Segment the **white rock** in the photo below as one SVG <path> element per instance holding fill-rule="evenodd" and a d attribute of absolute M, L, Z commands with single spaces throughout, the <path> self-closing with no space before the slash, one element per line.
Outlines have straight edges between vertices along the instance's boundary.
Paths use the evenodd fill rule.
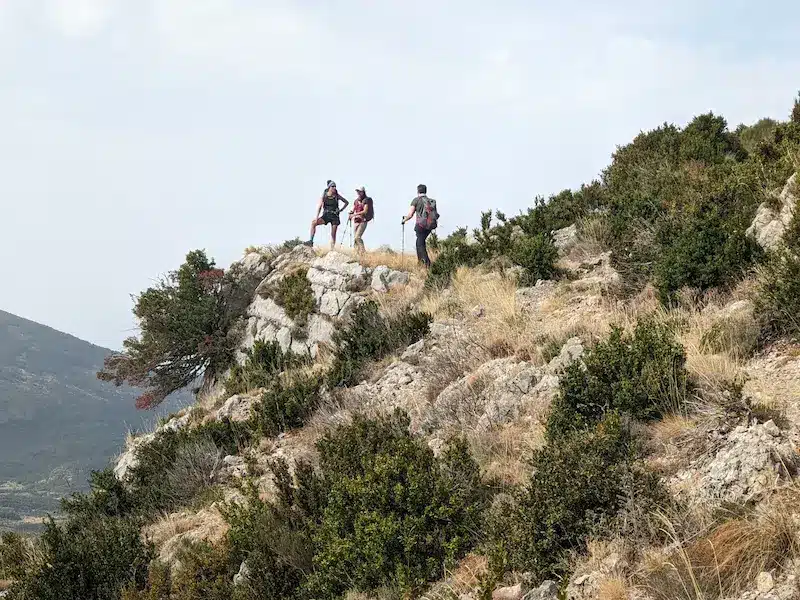
<path fill-rule="evenodd" d="M 759 207 L 753 222 L 747 230 L 746 234 L 755 238 L 762 247 L 769 249 L 773 249 L 780 245 L 786 230 L 792 220 L 798 201 L 796 194 L 797 174 L 794 174 L 787 182 L 777 199 L 779 206 L 778 210 L 773 209 L 774 202 L 764 202 Z"/>
<path fill-rule="evenodd" d="M 559 588 L 555 582 L 551 580 L 545 580 L 539 587 L 528 592 L 524 596 L 524 600 L 557 600 Z"/>
<path fill-rule="evenodd" d="M 226 418 L 234 422 L 240 422 L 247 421 L 250 417 L 253 404 L 258 400 L 258 393 L 252 394 L 244 394 L 231 396 L 216 413 L 217 420 L 221 420 Z"/>
<path fill-rule="evenodd" d="M 575 223 L 567 227 L 557 230 L 553 232 L 554 244 L 561 252 L 564 252 L 574 245 L 577 241 L 577 229 Z"/>
<path fill-rule="evenodd" d="M 399 271 L 395 271 L 384 265 L 380 265 L 374 269 L 372 274 L 371 287 L 373 291 L 380 293 L 384 293 L 388 291 L 407 284 L 409 279 L 408 273 Z"/>
<path fill-rule="evenodd" d="M 773 577 L 769 572 L 761 572 L 756 579 L 756 586 L 759 593 L 765 594 L 771 592 L 775 586 L 774 582 Z"/>
<path fill-rule="evenodd" d="M 250 572 L 248 567 L 246 561 L 242 561 L 239 571 L 234 575 L 233 582 L 234 586 L 242 585 L 249 576 Z"/>

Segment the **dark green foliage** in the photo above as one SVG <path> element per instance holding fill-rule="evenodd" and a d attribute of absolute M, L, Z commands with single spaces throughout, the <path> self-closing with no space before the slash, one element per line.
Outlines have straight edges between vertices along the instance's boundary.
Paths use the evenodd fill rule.
<path fill-rule="evenodd" d="M 251 349 L 247 349 L 247 356 L 244 365 L 237 364 L 232 367 L 230 376 L 225 385 L 226 391 L 229 395 L 246 393 L 251 390 L 268 386 L 274 382 L 277 375 L 286 369 L 307 362 L 306 358 L 302 358 L 289 351 L 284 353 L 278 343 L 274 341 L 268 342 L 257 340 Z"/>
<path fill-rule="evenodd" d="M 408 590 L 440 577 L 443 568 L 464 554 L 473 544 L 479 527 L 482 506 L 478 470 L 464 443 L 457 443 L 437 461 L 424 441 L 413 437 L 408 431 L 409 421 L 405 415 L 397 414 L 372 420 L 357 417 L 352 424 L 327 435 L 319 444 L 321 473 L 329 489 L 321 523 L 315 534 L 315 572 L 308 586 L 317 597 L 335 598 L 350 588 L 368 591 L 394 581 Z"/>
<path fill-rule="evenodd" d="M 294 248 L 303 244 L 303 239 L 302 241 L 298 236 L 293 239 L 284 241 L 280 248 L 281 250 L 286 251 L 292 250 Z"/>
<path fill-rule="evenodd" d="M 768 141 L 774 137 L 774 132 L 778 124 L 775 120 L 768 118 L 764 118 L 750 126 L 740 125 L 735 132 L 739 139 L 742 146 L 749 155 L 756 152 L 759 145 L 763 142 Z"/>
<path fill-rule="evenodd" d="M 271 292 L 271 296 L 277 304 L 283 308 L 287 315 L 300 326 L 305 326 L 308 317 L 315 307 L 315 301 L 311 285 L 306 275 L 307 269 L 301 269 L 283 278 Z"/>
<path fill-rule="evenodd" d="M 494 546 L 491 553 L 493 571 L 500 573 L 510 570 L 532 572 L 537 580 L 562 577 L 567 571 L 571 553 L 586 551 L 586 542 L 591 536 L 607 534 L 618 512 L 632 503 L 647 508 L 662 500 L 664 493 L 655 475 L 647 473 L 635 462 L 637 455 L 636 443 L 615 413 L 608 413 L 601 422 L 579 435 L 570 435 L 558 441 L 551 440 L 540 450 L 535 451 L 532 461 L 533 475 L 529 484 L 516 496 L 516 501 L 497 508 L 491 527 Z"/>
<path fill-rule="evenodd" d="M 43 554 L 42 564 L 26 576 L 12 592 L 13 600 L 62 600 L 66 599 L 97 600 L 119 600 L 122 589 L 130 585 L 141 587 L 145 582 L 148 564 L 153 557 L 153 549 L 142 541 L 139 522 L 133 519 L 101 516 L 69 518 L 65 525 L 56 525 L 52 520 L 46 524 L 40 543 Z"/>
<path fill-rule="evenodd" d="M 431 266 L 425 284 L 429 288 L 440 288 L 446 286 L 457 269 L 462 266 L 476 266 L 488 258 L 482 246 L 467 241 L 467 231 L 464 227 L 457 230 L 445 239 L 439 242 L 440 252 L 438 256 Z"/>
<path fill-rule="evenodd" d="M 554 245 L 552 235 L 540 233 L 532 237 L 528 236 L 522 237 L 513 244 L 510 255 L 513 261 L 524 268 L 524 274 L 521 280 L 522 285 L 533 285 L 538 280 L 552 279 L 558 272 L 556 265 L 558 257 L 558 251 Z"/>
<path fill-rule="evenodd" d="M 795 99 L 790 117 L 792 123 L 800 125 L 800 94 L 797 95 L 799 96 Z"/>
<path fill-rule="evenodd" d="M 561 378 L 559 394 L 553 403 L 547 424 L 546 434 L 549 439 L 555 439 L 593 426 L 611 411 L 623 413 L 636 419 L 645 420 L 659 417 L 666 409 L 678 407 L 683 400 L 689 384 L 683 347 L 675 340 L 672 332 L 664 325 L 646 322 L 638 324 L 633 335 L 626 335 L 620 328 L 614 328 L 607 340 L 597 343 L 580 361 L 570 364 Z"/>
<path fill-rule="evenodd" d="M 90 493 L 85 494 L 77 493 L 61 500 L 62 509 L 66 514 L 76 518 L 88 518 L 99 515 L 107 517 L 121 517 L 131 514 L 137 506 L 136 499 L 126 487 L 114 476 L 113 468 L 109 467 L 102 471 L 93 471 L 90 476 Z"/>
<path fill-rule="evenodd" d="M 254 409 L 254 414 L 249 424 L 250 428 L 257 433 L 270 437 L 284 431 L 302 426 L 318 405 L 322 381 L 322 376 L 314 374 L 295 373 L 284 380 L 277 378 L 269 385 Z"/>
<path fill-rule="evenodd" d="M 656 245 L 662 249 L 656 262 L 654 272 L 655 283 L 663 302 L 668 303 L 676 292 L 686 285 L 702 293 L 711 288 L 725 286 L 739 280 L 760 257 L 762 253 L 761 248 L 753 238 L 746 236 L 744 228 L 734 226 L 723 218 L 717 206 L 710 206 L 698 215 L 680 218 L 666 218 L 660 221 L 655 241 Z"/>
<path fill-rule="evenodd" d="M 392 352 L 420 340 L 428 331 L 432 318 L 429 314 L 407 310 L 395 317 L 385 318 L 380 315 L 377 304 L 371 300 L 362 304 L 353 312 L 351 324 L 346 328 L 335 332 L 333 339 L 336 349 L 334 361 L 328 376 L 328 383 L 332 386 L 347 386 L 355 384 L 367 361 L 380 359 Z"/>
<path fill-rule="evenodd" d="M 5 579 L 13 579 L 15 580 L 23 578 L 26 572 L 31 568 L 30 545 L 26 539 L 20 534 L 12 532 L 3 532 L 0 536 L 0 580 Z"/>
<path fill-rule="evenodd" d="M 143 589 L 135 585 L 131 585 L 123 592 L 121 600 L 230 600 L 234 591 L 232 580 L 240 565 L 231 562 L 232 555 L 226 546 L 217 547 L 202 542 L 188 544 L 180 549 L 176 558 L 181 563 L 181 568 L 172 573 L 167 565 L 154 561 L 150 566 L 146 584 Z"/>
<path fill-rule="evenodd" d="M 763 340 L 767 341 L 782 337 L 800 339 L 800 257 L 789 249 L 783 248 L 773 252 L 759 273 L 757 294 L 755 300 L 755 312 L 761 324 Z"/>
<path fill-rule="evenodd" d="M 151 408 L 157 406 L 170 394 L 193 383 L 205 370 L 220 371 L 230 363 L 234 346 L 229 334 L 232 325 L 242 313 L 249 299 L 242 280 L 234 274 L 226 275 L 200 250 L 187 254 L 185 263 L 176 271 L 169 274 L 138 297 L 134 309 L 141 331 L 141 336 L 125 339 L 123 352 L 107 357 L 103 370 L 98 373 L 99 378 L 120 385 L 126 383 L 147 389 L 137 400 L 137 408 Z"/>
<path fill-rule="evenodd" d="M 237 454 L 250 442 L 253 434 L 246 424 L 232 422 L 227 420 L 214 421 L 189 430 L 159 432 L 151 443 L 140 445 L 137 451 L 138 464 L 130 470 L 129 477 L 132 493 L 136 503 L 136 511 L 147 514 L 188 505 L 214 484 L 214 476 L 220 460 L 226 455 Z"/>
<path fill-rule="evenodd" d="M 319 471 L 315 471 L 306 463 L 297 464 L 292 478 L 284 461 L 271 465 L 278 492 L 276 501 L 260 502 L 254 488 L 247 506 L 231 508 L 227 516 L 231 526 L 228 542 L 237 561 L 246 559 L 250 576 L 241 591 L 243 598 L 337 598 L 352 588 L 369 591 L 391 584 L 410 590 L 441 576 L 443 569 L 465 554 L 473 546 L 480 529 L 485 497 L 478 471 L 464 441 L 454 440 L 438 460 L 422 439 L 410 435 L 408 417 L 401 413 L 372 419 L 356 416 L 351 423 L 329 432 L 317 445 L 320 456 Z"/>

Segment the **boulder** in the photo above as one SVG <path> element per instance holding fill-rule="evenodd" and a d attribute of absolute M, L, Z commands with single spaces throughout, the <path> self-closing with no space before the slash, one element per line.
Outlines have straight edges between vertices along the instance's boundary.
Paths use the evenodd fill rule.
<path fill-rule="evenodd" d="M 798 202 L 797 179 L 797 174 L 794 174 L 787 182 L 780 194 L 773 201 L 762 203 L 757 210 L 755 218 L 746 233 L 751 236 L 763 247 L 767 249 L 773 249 L 781 244 L 784 234 L 792 219 Z"/>
<path fill-rule="evenodd" d="M 371 285 L 372 290 L 378 293 L 384 293 L 407 284 L 409 280 L 409 275 L 405 272 L 393 270 L 383 264 L 374 269 L 372 274 Z"/>
<path fill-rule="evenodd" d="M 556 247 L 560 252 L 564 253 L 576 244 L 578 238 L 576 225 L 573 224 L 569 226 L 553 232 L 553 240 Z"/>
<path fill-rule="evenodd" d="M 243 584 L 249 576 L 250 571 L 245 560 L 240 564 L 240 568 L 234 576 L 233 581 L 234 586 L 238 586 Z"/>
<path fill-rule="evenodd" d="M 260 392 L 256 392 L 249 394 L 244 394 L 231 396 L 216 413 L 216 419 L 221 420 L 226 418 L 234 422 L 241 422 L 246 421 L 250 418 L 252 407 L 259 397 Z"/>

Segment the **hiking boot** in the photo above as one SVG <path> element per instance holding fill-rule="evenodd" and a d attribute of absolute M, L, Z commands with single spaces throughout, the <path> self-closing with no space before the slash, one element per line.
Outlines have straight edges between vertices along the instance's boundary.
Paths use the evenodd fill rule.
<path fill-rule="evenodd" d="M 303 245 L 310 247 L 313 247 L 313 240 L 310 240 L 303 242 Z"/>

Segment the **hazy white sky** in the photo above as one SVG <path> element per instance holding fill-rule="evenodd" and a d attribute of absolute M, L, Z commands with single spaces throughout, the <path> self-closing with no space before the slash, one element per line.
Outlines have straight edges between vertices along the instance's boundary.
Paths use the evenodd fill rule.
<path fill-rule="evenodd" d="M 667 120 L 680 124 L 709 109 L 724 115 L 733 126 L 767 116 L 785 119 L 800 82 L 800 6 L 796 1 L 634 0 L 541 2 L 536 0 L 247 0 L 0 0 L 0 259 L 3 265 L 0 308 L 115 348 L 133 327 L 130 296 L 148 286 L 154 276 L 178 266 L 189 249 L 204 248 L 225 267 L 248 245 L 306 236 L 318 194 L 329 177 L 350 200 L 361 183 L 375 199 L 376 219 L 364 238 L 368 246 L 400 245 L 399 219 L 421 181 L 439 202 L 442 234 L 460 225 L 476 225 L 481 209 L 500 208 L 511 214 L 529 205 L 535 194 L 547 195 L 594 178 L 607 163 L 615 146 Z"/>

